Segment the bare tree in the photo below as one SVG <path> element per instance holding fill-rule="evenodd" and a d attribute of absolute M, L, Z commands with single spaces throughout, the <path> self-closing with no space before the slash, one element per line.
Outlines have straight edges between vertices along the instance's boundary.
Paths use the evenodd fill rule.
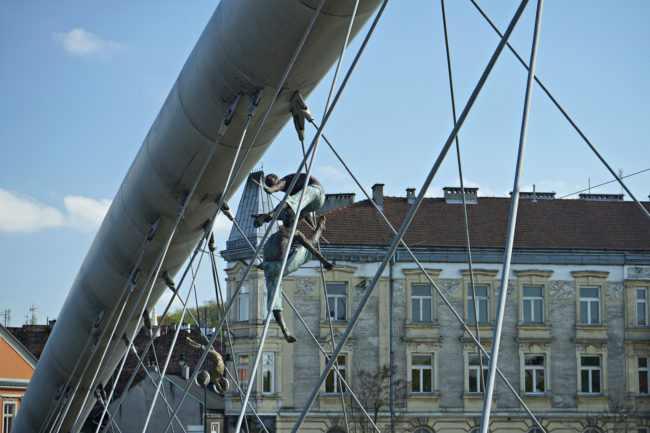
<path fill-rule="evenodd" d="M 375 424 L 382 430 L 385 430 L 379 426 L 380 418 L 380 414 L 390 411 L 390 383 L 392 375 L 396 402 L 404 401 L 407 390 L 407 382 L 402 379 L 394 379 L 396 368 L 394 367 L 391 375 L 391 369 L 387 364 L 374 371 L 365 370 L 355 371 L 355 378 L 353 386 L 356 394 L 361 404 L 368 413 Z M 350 417 L 349 418 L 350 429 L 356 433 L 374 432 L 374 428 L 362 411 L 358 404 L 351 397 L 347 397 Z"/>

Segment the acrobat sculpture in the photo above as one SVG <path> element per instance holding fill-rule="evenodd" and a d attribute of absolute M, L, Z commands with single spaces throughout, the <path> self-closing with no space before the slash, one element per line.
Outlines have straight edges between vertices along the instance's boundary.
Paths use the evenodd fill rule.
<path fill-rule="evenodd" d="M 267 214 L 259 214 L 251 215 L 254 219 L 254 226 L 259 227 L 265 222 L 270 221 L 275 213 L 280 212 L 279 217 L 283 222 L 283 227 L 274 234 L 270 236 L 263 248 L 263 268 L 268 291 L 267 308 L 271 310 L 287 342 L 292 343 L 296 341 L 295 337 L 288 329 L 282 317 L 282 296 L 281 281 L 278 283 L 282 259 L 288 248 L 293 248 L 288 244 L 292 225 L 296 216 L 302 218 L 321 208 L 324 202 L 324 192 L 322 187 L 316 179 L 312 177 L 305 183 L 306 175 L 300 174 L 295 186 L 282 209 L 277 208 Z M 316 246 L 322 233 L 325 229 L 325 218 L 320 215 L 315 231 L 309 239 L 300 231 L 296 229 L 293 241 L 297 245 L 289 254 L 284 272 L 285 276 L 297 270 L 315 256 L 327 270 L 334 266 L 317 250 Z M 270 194 L 277 191 L 286 191 L 295 174 L 290 174 L 279 180 L 275 174 L 269 174 L 265 180 L 266 186 L 265 191 Z M 306 189 L 300 209 L 297 208 L 302 188 Z M 272 302 L 276 284 L 279 292 L 275 298 L 275 303 Z"/>

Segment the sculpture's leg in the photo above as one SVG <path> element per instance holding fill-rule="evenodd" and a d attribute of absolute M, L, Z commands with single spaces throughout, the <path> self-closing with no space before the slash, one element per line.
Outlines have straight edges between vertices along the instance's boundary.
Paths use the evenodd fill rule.
<path fill-rule="evenodd" d="M 281 310 L 273 310 L 273 314 L 275 319 L 279 326 L 284 336 L 285 340 L 289 343 L 294 343 L 296 340 L 295 336 L 289 331 L 287 326 L 283 319 Z"/>

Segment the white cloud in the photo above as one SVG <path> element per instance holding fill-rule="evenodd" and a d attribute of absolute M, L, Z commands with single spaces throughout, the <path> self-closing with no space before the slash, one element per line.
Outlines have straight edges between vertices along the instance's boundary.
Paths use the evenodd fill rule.
<path fill-rule="evenodd" d="M 84 232 L 96 229 L 100 224 L 109 208 L 111 201 L 107 199 L 96 200 L 80 196 L 65 196 L 64 203 L 67 213 L 63 213 L 59 209 L 43 204 L 32 198 L 9 191 L 0 188 L 0 232 L 21 232 L 25 233 L 38 231 L 43 229 L 57 227 L 67 227 Z"/>
<path fill-rule="evenodd" d="M 214 224 L 213 229 L 215 232 L 228 232 L 230 231 L 232 226 L 232 222 L 225 216 L 221 213 L 217 216 L 217 218 Z"/>
<path fill-rule="evenodd" d="M 116 51 L 124 48 L 124 46 L 114 41 L 104 41 L 101 37 L 89 32 L 82 28 L 78 27 L 66 32 L 54 33 L 54 38 L 59 42 L 68 53 L 79 56 L 95 56 L 106 57 Z"/>
<path fill-rule="evenodd" d="M 66 226 L 85 232 L 95 229 L 101 224 L 111 204 L 111 200 L 106 199 L 102 199 L 98 201 L 90 198 L 79 196 L 65 196 L 64 201 L 65 207 L 68 212 Z"/>
<path fill-rule="evenodd" d="M 29 197 L 23 196 L 0 188 L 0 231 L 5 232 L 34 232 L 45 228 L 56 227 L 63 225 L 65 221 L 63 214 L 57 209 L 38 202 Z"/>
<path fill-rule="evenodd" d="M 339 182 L 347 179 L 348 175 L 345 171 L 331 165 L 326 165 L 322 166 L 318 166 L 316 169 L 319 175 L 332 181 Z"/>

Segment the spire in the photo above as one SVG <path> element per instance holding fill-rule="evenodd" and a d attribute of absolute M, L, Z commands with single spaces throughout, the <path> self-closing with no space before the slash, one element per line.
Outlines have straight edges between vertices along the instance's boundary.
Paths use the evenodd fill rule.
<path fill-rule="evenodd" d="M 240 201 L 238 205 L 235 219 L 250 242 L 254 247 L 258 246 L 264 234 L 268 224 L 265 224 L 261 227 L 255 228 L 253 224 L 253 220 L 250 215 L 269 212 L 274 207 L 270 197 L 263 190 L 261 186 L 264 181 L 264 174 L 261 170 L 249 174 Z M 232 260 L 250 258 L 252 254 L 250 247 L 235 225 L 233 225 L 226 246 L 226 250 L 221 252 L 223 256 L 226 260 Z M 277 227 L 272 230 L 272 233 L 277 230 Z"/>

